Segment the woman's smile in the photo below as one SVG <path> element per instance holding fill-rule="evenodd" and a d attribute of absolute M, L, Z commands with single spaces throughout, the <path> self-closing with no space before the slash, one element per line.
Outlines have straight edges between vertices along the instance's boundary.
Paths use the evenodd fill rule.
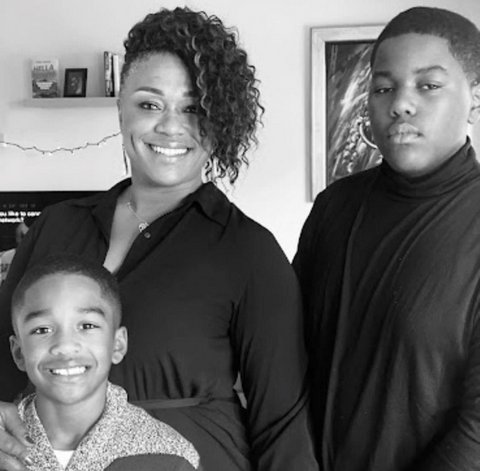
<path fill-rule="evenodd" d="M 155 153 L 164 155 L 170 157 L 185 155 L 189 150 L 188 148 L 176 148 L 164 147 L 153 145 L 149 145 L 149 146 Z"/>

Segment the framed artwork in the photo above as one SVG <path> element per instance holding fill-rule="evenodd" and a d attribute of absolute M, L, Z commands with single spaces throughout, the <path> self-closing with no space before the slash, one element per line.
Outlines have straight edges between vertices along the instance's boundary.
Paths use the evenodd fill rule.
<path fill-rule="evenodd" d="M 64 97 L 86 97 L 87 75 L 87 68 L 69 68 L 65 69 L 64 92 Z"/>
<path fill-rule="evenodd" d="M 311 196 L 313 200 L 320 191 L 334 181 L 362 170 L 378 165 L 381 161 L 381 155 L 373 142 L 367 110 L 367 101 L 370 76 L 370 54 L 375 40 L 384 27 L 378 26 L 339 27 L 314 27 L 311 31 Z"/>

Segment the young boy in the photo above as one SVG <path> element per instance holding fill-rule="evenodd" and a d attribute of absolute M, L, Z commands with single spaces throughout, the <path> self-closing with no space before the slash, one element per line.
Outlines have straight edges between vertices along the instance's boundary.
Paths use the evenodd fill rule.
<path fill-rule="evenodd" d="M 322 470 L 361 471 L 447 470 L 466 471 L 480 468 L 480 169 L 467 136 L 468 126 L 478 119 L 480 100 L 480 32 L 468 19 L 444 9 L 417 7 L 399 14 L 385 28 L 376 42 L 371 58 L 372 74 L 369 110 L 374 137 L 384 159 L 380 166 L 334 183 L 320 194 L 303 229 L 294 263 L 302 285 L 309 323 L 313 389 L 312 396 L 318 455 Z"/>
<path fill-rule="evenodd" d="M 125 327 L 120 326 L 121 314 L 120 300 L 116 280 L 106 269 L 74 257 L 67 256 L 48 259 L 28 271 L 17 286 L 12 299 L 12 321 L 15 334 L 10 338 L 12 355 L 19 369 L 26 372 L 36 392 L 22 400 L 19 405 L 20 415 L 34 444 L 29 456 L 30 470 L 68 471 L 125 470 L 198 470 L 199 458 L 192 445 L 171 427 L 150 417 L 145 411 L 128 403 L 125 391 L 107 381 L 111 364 L 119 364 L 127 351 L 127 333 Z"/>

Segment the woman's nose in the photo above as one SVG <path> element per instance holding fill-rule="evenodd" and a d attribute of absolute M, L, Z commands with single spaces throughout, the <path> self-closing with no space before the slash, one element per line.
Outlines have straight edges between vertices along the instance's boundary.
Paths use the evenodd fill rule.
<path fill-rule="evenodd" d="M 172 136 L 183 134 L 184 130 L 185 122 L 185 117 L 180 113 L 175 110 L 167 110 L 160 116 L 155 128 L 156 132 L 162 133 L 167 135 Z"/>

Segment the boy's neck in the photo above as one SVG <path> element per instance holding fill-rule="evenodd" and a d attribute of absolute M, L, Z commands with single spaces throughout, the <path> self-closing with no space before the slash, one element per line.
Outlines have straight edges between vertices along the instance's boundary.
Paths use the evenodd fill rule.
<path fill-rule="evenodd" d="M 89 397 L 79 402 L 71 404 L 60 403 L 38 393 L 35 399 L 35 405 L 38 416 L 44 428 L 50 443 L 53 449 L 62 450 L 75 450 L 88 432 L 96 423 L 104 411 L 106 399 L 106 384 Z"/>

